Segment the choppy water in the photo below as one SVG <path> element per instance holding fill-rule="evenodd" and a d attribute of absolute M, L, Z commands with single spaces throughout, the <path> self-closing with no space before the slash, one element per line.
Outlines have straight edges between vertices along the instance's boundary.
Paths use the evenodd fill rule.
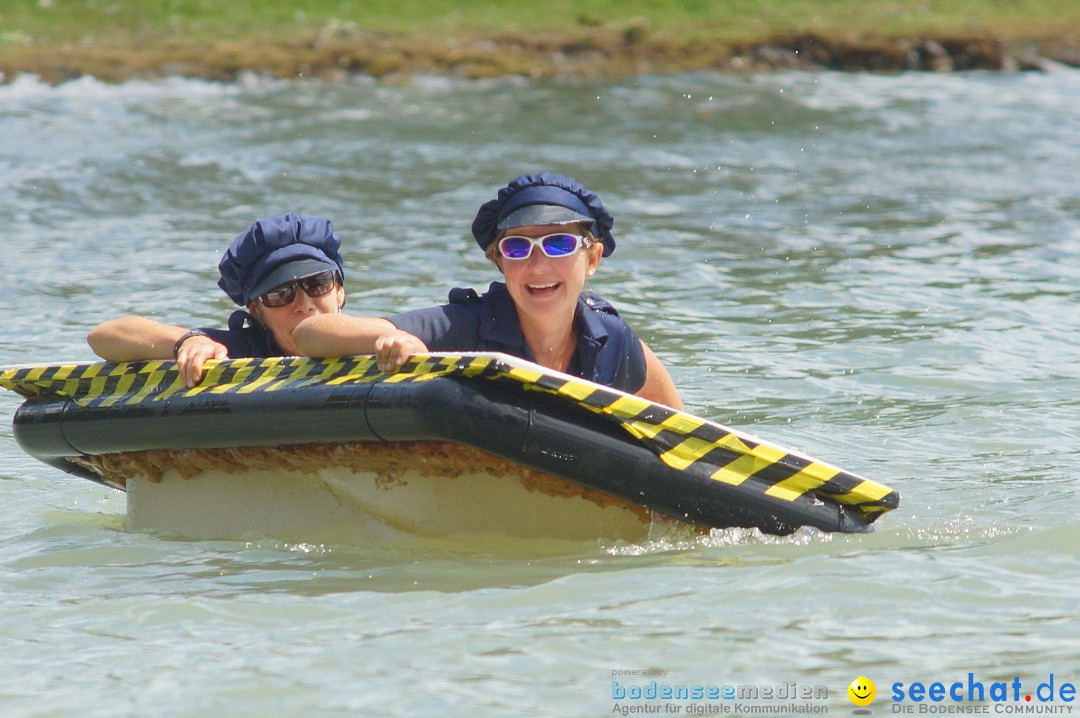
<path fill-rule="evenodd" d="M 245 539 L 197 543 L 123 530 L 124 496 L 63 475 L 21 454 L 10 433 L 16 397 L 0 395 L 0 713 L 6 716 L 518 716 L 600 716 L 613 714 L 613 670 L 662 668 L 667 677 L 619 677 L 621 684 L 822 685 L 833 714 L 848 714 L 847 684 L 862 674 L 878 684 L 877 714 L 889 713 L 891 683 L 1021 680 L 1029 692 L 1053 672 L 1058 683 L 1080 679 L 1077 497 L 1080 298 L 1080 72 L 1063 70 L 1039 75 L 700 75 L 585 84 L 462 83 L 422 78 L 409 85 L 170 81 L 106 86 L 86 79 L 52 89 L 27 78 L 0 88 L 1 365 L 92 358 L 82 339 L 104 317 L 135 312 L 196 326 L 222 320 L 230 307 L 214 286 L 216 261 L 225 243 L 258 215 L 293 210 L 330 216 L 347 242 L 349 309 L 379 314 L 440 301 L 451 284 L 484 286 L 494 275 L 467 235 L 474 208 L 512 175 L 546 168 L 573 174 L 598 191 L 616 215 L 619 250 L 602 265 L 593 288 L 609 297 L 669 365 L 692 411 L 786 444 L 900 489 L 904 504 L 867 537 L 804 532 L 782 540 L 734 530 L 691 545 L 584 545 L 568 553 L 403 551 Z M 673 701 L 683 715 L 724 701 Z"/>

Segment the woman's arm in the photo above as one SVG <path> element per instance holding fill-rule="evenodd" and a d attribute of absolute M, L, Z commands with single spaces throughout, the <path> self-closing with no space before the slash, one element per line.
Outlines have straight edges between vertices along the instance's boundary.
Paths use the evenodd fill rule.
<path fill-rule="evenodd" d="M 410 333 L 397 329 L 390 321 L 381 318 L 355 317 L 339 314 L 327 314 L 309 317 L 298 324 L 293 331 L 293 338 L 303 355 L 320 357 L 365 354 L 375 354 L 380 371 L 390 372 L 400 368 L 411 355 L 427 353 L 428 348 L 422 341 Z"/>
<path fill-rule="evenodd" d="M 161 359 L 173 359 L 173 348 L 176 341 L 189 330 L 183 327 L 166 324 L 142 317 L 128 316 L 107 321 L 94 328 L 87 336 L 87 341 L 93 351 L 101 358 L 110 361 L 127 361 Z"/>
<path fill-rule="evenodd" d="M 681 411 L 684 407 L 677 389 L 666 368 L 648 346 L 642 340 L 641 345 L 645 355 L 647 372 L 645 383 L 636 394 L 643 398 Z"/>
<path fill-rule="evenodd" d="M 189 331 L 183 327 L 166 324 L 138 316 L 129 316 L 107 321 L 94 328 L 87 336 L 87 341 L 93 351 L 100 357 L 108 361 L 131 361 L 161 359 L 173 360 L 175 343 Z M 228 359 L 228 352 L 226 347 L 204 335 L 195 335 L 186 339 L 181 345 L 175 358 L 181 375 L 188 387 L 194 386 L 202 379 L 204 362 L 209 359 Z"/>

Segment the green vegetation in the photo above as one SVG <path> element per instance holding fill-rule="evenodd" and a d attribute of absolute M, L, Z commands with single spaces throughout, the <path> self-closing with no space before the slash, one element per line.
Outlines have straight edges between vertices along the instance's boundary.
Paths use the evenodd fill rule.
<path fill-rule="evenodd" d="M 353 23 L 363 31 L 434 38 L 449 34 L 468 36 L 507 32 L 550 34 L 580 32 L 582 28 L 639 22 L 652 31 L 675 37 L 717 36 L 730 40 L 752 41 L 776 33 L 860 33 L 892 37 L 917 34 L 993 33 L 1011 37 L 1048 37 L 1068 30 L 1080 34 L 1080 4 L 1073 0 L 685 0 L 677 2 L 650 0 L 550 0 L 527 2 L 508 0 L 305 0 L 129 0 L 5 0 L 0 6 L 0 25 L 5 39 L 47 45 L 93 41 L 125 42 L 182 36 L 201 41 L 263 37 L 282 39 L 319 32 L 329 22 Z"/>
<path fill-rule="evenodd" d="M 280 74 L 328 67 L 379 74 L 401 70 L 455 70 L 470 75 L 532 70 L 532 74 L 552 74 L 526 56 L 586 46 L 612 60 L 610 72 L 632 71 L 646 63 L 661 70 L 713 65 L 743 47 L 784 38 L 812 36 L 849 47 L 916 38 L 1006 42 L 1033 42 L 1076 50 L 1080 45 L 1080 3 L 1075 0 L 682 0 L 678 2 L 652 0 L 317 0 L 59 0 L 1 0 L 0 5 L 0 68 L 7 77 L 20 70 L 69 75 L 82 68 L 108 77 L 176 70 L 187 74 L 226 75 L 243 67 Z M 513 48 L 503 59 L 483 55 L 484 43 Z M 329 46 L 339 53 L 332 58 L 325 53 Z"/>

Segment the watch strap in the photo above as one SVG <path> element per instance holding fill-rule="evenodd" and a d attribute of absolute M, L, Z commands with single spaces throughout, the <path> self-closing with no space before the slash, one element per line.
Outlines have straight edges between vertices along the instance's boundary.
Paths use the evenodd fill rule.
<path fill-rule="evenodd" d="M 178 358 L 179 351 L 183 343 L 187 340 L 195 336 L 208 336 L 207 332 L 198 328 L 190 330 L 180 337 L 174 344 L 173 349 L 174 358 Z"/>

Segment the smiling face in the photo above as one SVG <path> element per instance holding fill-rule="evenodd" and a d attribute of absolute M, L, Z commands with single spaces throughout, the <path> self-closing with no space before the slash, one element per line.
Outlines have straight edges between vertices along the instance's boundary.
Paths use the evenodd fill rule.
<path fill-rule="evenodd" d="M 848 695 L 853 704 L 860 706 L 866 706 L 873 702 L 876 695 L 876 685 L 866 677 L 860 676 L 848 686 Z"/>
<path fill-rule="evenodd" d="M 508 291 L 515 303 L 518 313 L 538 322 L 549 324 L 553 321 L 564 321 L 567 316 L 572 317 L 586 278 L 596 272 L 604 247 L 598 242 L 565 257 L 548 257 L 537 247 L 533 247 L 530 255 L 524 260 L 510 260 L 495 251 L 493 259 L 504 276 Z M 559 232 L 585 234 L 580 225 L 539 225 L 520 227 L 500 232 L 493 246 L 497 246 L 500 239 L 510 235 L 537 238 Z"/>
<path fill-rule="evenodd" d="M 339 281 L 333 290 L 321 296 L 312 297 L 301 289 L 297 289 L 291 303 L 280 307 L 268 307 L 258 300 L 252 301 L 248 306 L 249 313 L 270 331 L 276 343 L 288 355 L 296 356 L 302 354 L 292 337 L 293 330 L 305 318 L 319 314 L 335 314 L 340 312 L 345 302 L 345 290 Z"/>

